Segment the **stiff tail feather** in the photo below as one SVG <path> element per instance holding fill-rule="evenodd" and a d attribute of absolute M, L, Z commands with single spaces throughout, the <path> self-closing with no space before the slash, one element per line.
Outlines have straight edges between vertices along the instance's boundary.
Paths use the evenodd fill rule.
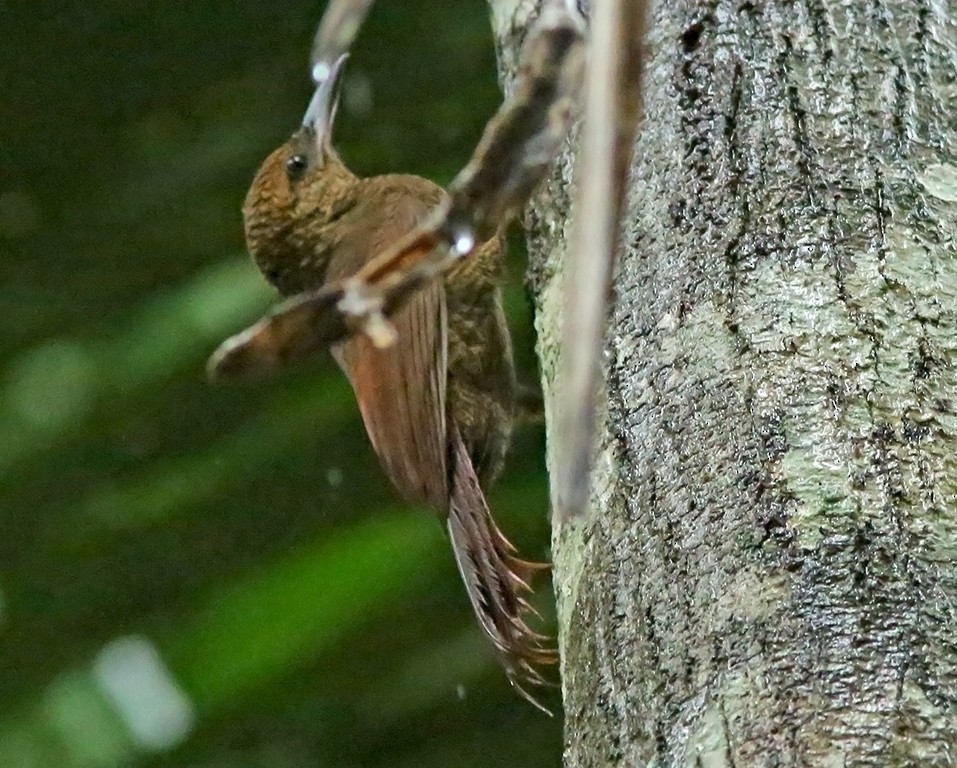
<path fill-rule="evenodd" d="M 531 629 L 525 621 L 526 613 L 537 613 L 524 596 L 533 592 L 531 585 L 534 575 L 549 568 L 547 564 L 529 562 L 516 557 L 514 548 L 495 525 L 470 458 L 455 423 L 450 423 L 452 482 L 448 527 L 457 564 L 478 621 L 494 645 L 510 682 L 525 699 L 546 713 L 552 714 L 528 692 L 527 687 L 548 685 L 536 667 L 557 663 L 557 651 L 547 645 L 549 639 Z"/>

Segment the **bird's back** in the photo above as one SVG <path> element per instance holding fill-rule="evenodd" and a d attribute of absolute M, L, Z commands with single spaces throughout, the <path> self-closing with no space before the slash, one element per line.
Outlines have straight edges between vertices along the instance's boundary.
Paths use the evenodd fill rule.
<path fill-rule="evenodd" d="M 510 438 L 515 385 L 510 338 L 501 305 L 503 241 L 499 236 L 480 246 L 441 281 L 423 290 L 392 318 L 399 336 L 395 345 L 380 351 L 362 336 L 340 345 L 335 354 L 352 382 L 373 444 L 393 482 L 407 498 L 427 502 L 444 512 L 448 497 L 445 481 L 447 420 L 454 418 L 483 485 L 487 485 L 500 469 Z M 326 276 L 326 282 L 347 278 L 424 221 L 445 196 L 442 189 L 424 178 L 407 175 L 389 175 L 360 180 L 357 205 L 345 214 Z"/>

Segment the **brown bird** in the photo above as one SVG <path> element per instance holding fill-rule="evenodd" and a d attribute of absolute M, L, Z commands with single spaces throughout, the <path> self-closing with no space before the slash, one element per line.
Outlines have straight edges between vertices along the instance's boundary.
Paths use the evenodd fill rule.
<path fill-rule="evenodd" d="M 446 521 L 457 565 L 480 625 L 496 647 L 510 681 L 528 699 L 537 705 L 524 686 L 544 682 L 535 667 L 556 661 L 556 654 L 525 622 L 532 576 L 548 566 L 521 560 L 494 523 L 483 492 L 500 472 L 519 406 L 510 338 L 501 303 L 504 241 L 499 231 L 438 281 L 423 288 L 390 318 L 396 333 L 394 344 L 380 349 L 362 334 L 333 346 L 333 356 L 351 382 L 368 435 L 388 477 L 406 500 L 432 506 Z M 342 162 L 330 142 L 344 55 L 317 89 L 300 128 L 263 162 L 245 199 L 243 210 L 247 245 L 262 273 L 286 297 L 346 279 L 421 223 L 445 198 L 445 192 L 432 182 L 414 175 L 355 176 Z"/>

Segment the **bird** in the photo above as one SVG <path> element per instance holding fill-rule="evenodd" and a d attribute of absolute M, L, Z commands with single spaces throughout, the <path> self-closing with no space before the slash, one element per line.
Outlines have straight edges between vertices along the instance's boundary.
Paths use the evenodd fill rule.
<path fill-rule="evenodd" d="M 484 494 L 501 472 L 514 424 L 522 411 L 509 332 L 502 305 L 505 241 L 501 227 L 438 280 L 421 287 L 391 317 L 392 343 L 384 345 L 360 333 L 332 345 L 331 354 L 350 382 L 369 438 L 387 477 L 405 500 L 434 509 L 447 528 L 455 561 L 479 625 L 493 645 L 510 682 L 524 698 L 544 710 L 528 688 L 547 684 L 540 667 L 557 662 L 557 652 L 526 622 L 534 577 L 549 565 L 521 559 L 494 521 Z M 331 142 L 342 74 L 348 53 L 338 58 L 318 85 L 302 122 L 289 139 L 267 156 L 256 173 L 242 207 L 247 248 L 264 277 L 285 297 L 292 297 L 345 281 L 385 250 L 421 225 L 448 195 L 429 179 L 404 173 L 358 177 L 344 163 Z"/>

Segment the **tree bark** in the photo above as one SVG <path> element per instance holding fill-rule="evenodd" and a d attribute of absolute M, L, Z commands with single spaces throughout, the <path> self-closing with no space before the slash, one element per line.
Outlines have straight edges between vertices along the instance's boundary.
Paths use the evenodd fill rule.
<path fill-rule="evenodd" d="M 957 766 L 957 8 L 952 0 L 666 0 L 650 8 L 645 107 L 605 349 L 607 404 L 589 515 L 554 532 L 568 766 Z M 562 308 L 562 260 L 573 187 L 571 150 L 529 208 L 526 219 L 548 421 L 551 425 Z M 527 0 L 491 0 L 505 80 L 514 72 L 515 53 L 535 4 Z"/>

